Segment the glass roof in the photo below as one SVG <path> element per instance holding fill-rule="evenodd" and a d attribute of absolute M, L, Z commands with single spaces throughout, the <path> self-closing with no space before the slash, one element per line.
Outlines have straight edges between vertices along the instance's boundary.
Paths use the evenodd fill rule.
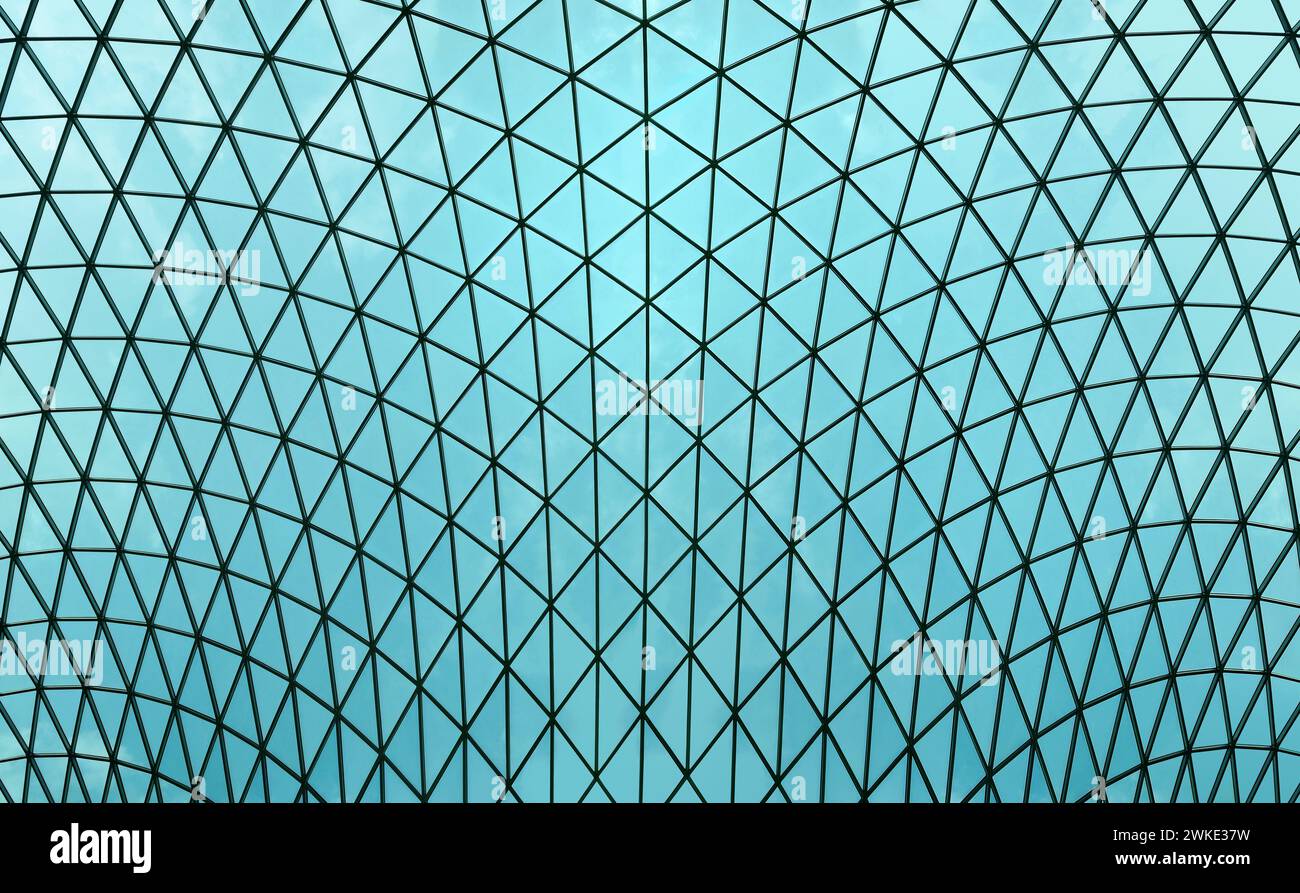
<path fill-rule="evenodd" d="M 0 690 L 0 797 L 6 800 L 1043 801 L 1295 800 L 1300 790 L 1296 448 L 1300 427 L 1298 0 L 684 0 L 0 0 Z"/>

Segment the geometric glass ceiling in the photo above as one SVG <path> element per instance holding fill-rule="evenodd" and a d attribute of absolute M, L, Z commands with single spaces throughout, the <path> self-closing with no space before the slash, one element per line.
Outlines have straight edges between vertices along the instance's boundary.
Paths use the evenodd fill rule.
<path fill-rule="evenodd" d="M 1300 435 L 1300 68 L 1298 0 L 481 0 L 0 0 L 0 635 L 0 799 L 8 801 L 521 800 L 1294 801 L 1300 793 L 1300 572 L 1296 450 Z"/>

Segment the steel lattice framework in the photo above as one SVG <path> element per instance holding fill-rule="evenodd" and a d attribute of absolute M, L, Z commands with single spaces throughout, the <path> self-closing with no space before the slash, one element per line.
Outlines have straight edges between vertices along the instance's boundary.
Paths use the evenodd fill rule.
<path fill-rule="evenodd" d="M 1110 800 L 1294 801 L 1300 793 L 1296 453 L 1300 432 L 1300 220 L 1300 3 L 1295 0 L 65 0 L 0 0 L 0 630 L 10 645 L 0 681 L 0 793 L 6 800 L 1089 800 L 1103 782 Z M 69 671 L 32 660 L 31 645 L 85 650 Z M 992 649 L 973 673 L 943 657 L 951 643 Z"/>

